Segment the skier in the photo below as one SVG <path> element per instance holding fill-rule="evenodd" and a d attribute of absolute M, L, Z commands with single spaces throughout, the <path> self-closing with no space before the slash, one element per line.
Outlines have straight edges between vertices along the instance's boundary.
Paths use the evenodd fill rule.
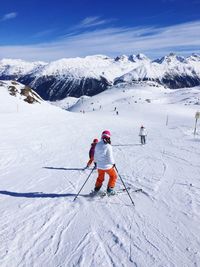
<path fill-rule="evenodd" d="M 142 146 L 144 144 L 146 144 L 146 139 L 147 133 L 146 128 L 142 125 L 140 128 L 139 136 L 141 137 L 141 142 Z"/>
<path fill-rule="evenodd" d="M 98 139 L 96 139 L 98 138 L 94 139 L 91 145 L 91 147 L 89 151 L 89 160 L 86 167 L 87 168 L 91 165 L 94 160 L 94 155 L 96 144 L 98 143 Z"/>
<path fill-rule="evenodd" d="M 107 187 L 107 193 L 112 195 L 116 194 L 115 193 L 114 189 L 117 178 L 117 174 L 115 169 L 115 165 L 111 143 L 110 136 L 111 138 L 111 134 L 109 130 L 105 130 L 104 132 L 103 130 L 101 137 L 101 141 L 96 145 L 94 157 L 94 161 L 95 161 L 97 165 L 98 175 L 95 185 L 94 191 L 97 192 L 99 191 L 103 183 L 106 172 L 109 176 L 109 179 Z"/>

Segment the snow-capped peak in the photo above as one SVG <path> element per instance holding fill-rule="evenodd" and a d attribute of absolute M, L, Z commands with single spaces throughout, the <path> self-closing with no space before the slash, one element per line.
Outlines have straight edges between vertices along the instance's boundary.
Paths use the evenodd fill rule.
<path fill-rule="evenodd" d="M 120 55 L 122 56 L 117 56 L 115 59 L 115 61 L 127 62 L 129 59 L 127 55 Z"/>
<path fill-rule="evenodd" d="M 200 62 L 200 55 L 193 53 L 191 56 L 187 57 L 187 60 L 190 61 Z"/>
<path fill-rule="evenodd" d="M 0 64 L 4 65 L 8 64 L 6 65 L 10 65 L 25 64 L 33 64 L 37 65 L 39 64 L 44 65 L 48 63 L 41 61 L 37 61 L 31 62 L 20 59 L 12 59 L 8 58 L 4 58 L 0 60 Z"/>
<path fill-rule="evenodd" d="M 129 56 L 129 60 L 133 62 L 144 61 L 142 60 L 146 61 L 150 61 L 150 59 L 145 55 L 141 53 L 140 53 L 136 55 L 131 55 Z"/>
<path fill-rule="evenodd" d="M 128 56 L 126 55 L 117 56 L 115 59 L 115 61 L 126 62 L 130 61 L 135 63 L 141 61 L 150 61 L 150 59 L 143 54 L 141 53 L 140 53 L 136 55 L 133 54 Z"/>
<path fill-rule="evenodd" d="M 184 57 L 180 56 L 178 56 L 174 53 L 170 53 L 169 55 L 165 56 L 160 59 L 155 60 L 154 62 L 161 64 L 174 64 L 182 62 L 180 63 L 186 63 L 186 61 Z"/>
<path fill-rule="evenodd" d="M 0 61 L 0 72 L 4 74 L 3 75 L 7 76 L 8 75 L 14 75 L 18 76 L 20 75 L 24 75 L 28 73 L 32 72 L 37 69 L 46 65 L 47 63 L 41 61 L 31 62 L 26 61 L 19 59 L 9 59 L 5 58 L 1 60 Z"/>

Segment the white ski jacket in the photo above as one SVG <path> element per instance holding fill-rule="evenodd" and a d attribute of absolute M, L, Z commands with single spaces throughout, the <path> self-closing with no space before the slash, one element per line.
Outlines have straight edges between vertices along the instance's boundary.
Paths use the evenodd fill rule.
<path fill-rule="evenodd" d="M 146 128 L 140 128 L 139 136 L 146 136 L 147 135 L 147 131 Z"/>
<path fill-rule="evenodd" d="M 107 170 L 113 167 L 114 161 L 112 147 L 110 144 L 106 144 L 102 139 L 100 142 L 98 142 L 95 148 L 94 161 L 95 162 L 97 163 L 97 167 L 98 169 Z"/>

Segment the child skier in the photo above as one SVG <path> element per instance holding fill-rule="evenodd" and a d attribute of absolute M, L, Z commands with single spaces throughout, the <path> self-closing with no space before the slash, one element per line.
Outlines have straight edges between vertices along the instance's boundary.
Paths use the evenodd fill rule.
<path fill-rule="evenodd" d="M 86 167 L 87 168 L 91 165 L 94 160 L 94 157 L 95 147 L 98 142 L 98 141 L 97 137 L 96 139 L 94 139 L 91 145 L 91 147 L 89 151 L 89 160 Z"/>

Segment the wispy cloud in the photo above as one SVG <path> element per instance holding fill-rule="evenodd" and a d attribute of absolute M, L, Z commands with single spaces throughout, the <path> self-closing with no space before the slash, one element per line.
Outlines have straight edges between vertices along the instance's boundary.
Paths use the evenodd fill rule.
<path fill-rule="evenodd" d="M 115 56 L 121 54 L 129 54 L 141 52 L 154 57 L 160 56 L 172 51 L 177 51 L 186 54 L 192 52 L 200 52 L 200 39 L 198 34 L 200 31 L 200 21 L 194 21 L 192 22 L 184 23 L 166 27 L 158 27 L 154 26 L 144 27 L 113 27 L 89 30 L 79 33 L 65 36 L 56 41 L 49 43 L 44 43 L 35 45 L 23 46 L 0 46 L 0 58 L 5 57 L 18 57 L 19 54 L 21 58 L 29 60 L 53 60 L 65 57 L 70 57 L 83 56 L 95 54 L 105 54 L 111 56 Z"/>
<path fill-rule="evenodd" d="M 93 30 L 96 29 L 104 28 L 109 25 L 110 22 L 116 21 L 116 19 L 103 19 L 99 16 L 89 16 L 91 17 L 87 17 L 82 20 L 77 24 L 68 29 L 67 34 L 64 35 L 66 36 L 70 36 L 75 35 L 81 32 L 86 31 L 93 29 Z"/>
<path fill-rule="evenodd" d="M 98 16 L 90 16 L 92 17 L 87 17 L 80 22 L 79 27 L 92 27 L 102 25 L 110 22 L 111 20 L 100 19 L 102 18 Z"/>
<path fill-rule="evenodd" d="M 32 37 L 34 38 L 38 38 L 45 37 L 54 33 L 55 31 L 55 29 L 49 29 L 35 33 Z"/>
<path fill-rule="evenodd" d="M 5 14 L 0 18 L 0 21 L 6 21 L 12 19 L 14 19 L 17 15 L 17 13 L 16 12 L 13 12 Z"/>

